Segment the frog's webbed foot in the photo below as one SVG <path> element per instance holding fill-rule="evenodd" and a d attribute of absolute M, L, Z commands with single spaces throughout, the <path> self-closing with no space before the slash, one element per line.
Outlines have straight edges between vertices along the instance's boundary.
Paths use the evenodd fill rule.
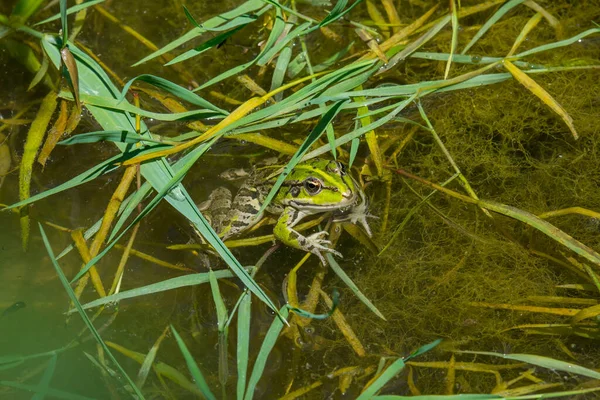
<path fill-rule="evenodd" d="M 304 250 L 310 252 L 318 257 L 323 265 L 327 265 L 326 261 L 322 253 L 322 252 L 331 253 L 343 259 L 343 257 L 341 253 L 329 247 L 331 245 L 331 241 L 322 238 L 322 236 L 327 236 L 329 232 L 321 231 L 310 235 L 305 238 Z"/>

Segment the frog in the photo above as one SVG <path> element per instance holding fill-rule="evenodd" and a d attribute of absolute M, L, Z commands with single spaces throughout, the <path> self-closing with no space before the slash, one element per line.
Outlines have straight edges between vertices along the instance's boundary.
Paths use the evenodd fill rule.
<path fill-rule="evenodd" d="M 305 236 L 293 228 L 306 217 L 322 213 L 332 212 L 334 221 L 350 221 L 355 224 L 360 223 L 369 237 L 371 233 L 367 220 L 368 215 L 368 200 L 361 187 L 342 162 L 328 159 L 312 159 L 297 164 L 285 178 L 275 196 L 265 209 L 267 213 L 277 218 L 273 233 L 276 239 L 288 246 L 314 254 L 326 266 L 324 254 L 330 253 L 341 258 L 342 254 L 330 247 L 331 242 L 325 238 L 329 232 L 321 231 Z M 223 241 L 248 231 L 262 219 L 261 207 L 283 169 L 268 164 L 265 166 L 257 165 L 249 173 L 242 169 L 225 171 L 220 176 L 228 180 L 242 178 L 243 182 L 234 197 L 228 188 L 221 186 L 211 192 L 208 199 L 197 206 Z"/>

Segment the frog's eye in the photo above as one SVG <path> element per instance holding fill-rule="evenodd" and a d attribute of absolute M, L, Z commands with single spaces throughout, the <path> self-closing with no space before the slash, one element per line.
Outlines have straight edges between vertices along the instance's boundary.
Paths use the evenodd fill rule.
<path fill-rule="evenodd" d="M 308 193 L 308 194 L 312 195 L 316 195 L 317 194 L 321 191 L 322 187 L 322 183 L 319 179 L 311 177 L 308 177 L 303 183 L 304 187 Z"/>

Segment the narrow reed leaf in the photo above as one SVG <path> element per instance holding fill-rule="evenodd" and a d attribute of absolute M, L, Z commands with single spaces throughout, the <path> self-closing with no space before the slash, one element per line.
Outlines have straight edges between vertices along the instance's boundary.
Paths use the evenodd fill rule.
<path fill-rule="evenodd" d="M 308 29 L 311 24 L 310 22 L 305 22 L 293 30 L 282 39 L 274 43 L 271 48 L 267 50 L 263 50 L 262 55 L 258 60 L 257 63 L 258 66 L 264 66 L 280 52 L 285 47 L 293 40 L 298 37 L 306 34 Z"/>
<path fill-rule="evenodd" d="M 567 362 L 547 357 L 528 354 L 503 354 L 491 352 L 475 351 L 459 351 L 459 353 L 484 355 L 493 356 L 527 363 L 552 370 L 557 370 L 584 376 L 595 379 L 600 379 L 600 372 Z"/>
<path fill-rule="evenodd" d="M 506 69 L 512 74 L 514 78 L 555 112 L 561 117 L 570 130 L 574 138 L 578 140 L 578 135 L 572 119 L 563 107 L 544 89 L 525 73 L 509 61 L 505 60 L 503 63 Z"/>
<path fill-rule="evenodd" d="M 239 65 L 224 72 L 206 82 L 193 91 L 201 90 L 221 81 L 237 74 L 243 71 L 249 67 L 260 61 L 263 56 L 267 53 L 276 42 L 283 31 L 285 26 L 280 10 L 278 8 L 273 27 L 262 50 L 256 58 L 244 64 Z"/>
<path fill-rule="evenodd" d="M 259 211 L 258 215 L 262 214 L 273 198 L 276 194 L 285 179 L 312 145 L 322 134 L 330 123 L 340 110 L 340 108 L 347 100 L 340 100 L 334 104 L 325 112 L 323 116 L 285 167 L 263 202 Z"/>
<path fill-rule="evenodd" d="M 251 373 L 245 395 L 244 400 L 252 400 L 254 397 L 254 393 L 257 385 L 264 371 L 269 355 L 276 343 L 280 333 L 284 325 L 281 318 L 274 318 L 274 319 L 269 329 L 266 334 L 256 359 Z M 288 308 L 285 306 L 278 311 L 282 318 L 287 318 L 288 314 Z"/>
<path fill-rule="evenodd" d="M 106 0 L 90 0 L 70 7 L 66 9 L 66 15 L 70 15 L 78 12 L 82 10 L 101 3 Z M 61 18 L 61 12 L 53 16 L 36 23 L 32 26 L 37 26 L 51 22 Z"/>
<path fill-rule="evenodd" d="M 570 45 L 579 41 L 587 36 L 597 33 L 600 33 L 600 28 L 592 28 L 570 38 L 556 42 L 544 45 L 539 46 L 534 48 L 520 53 L 514 56 L 516 58 L 522 58 L 533 54 L 558 48 Z"/>
<path fill-rule="evenodd" d="M 134 298 L 147 295 L 184 287 L 200 285 L 209 282 L 209 278 L 208 273 L 199 273 L 197 274 L 191 274 L 169 279 L 152 284 L 120 292 L 109 296 L 103 297 L 82 305 L 83 309 L 87 309 L 118 302 L 125 299 Z M 227 278 L 231 278 L 235 276 L 231 270 L 220 270 L 214 272 L 217 279 Z M 70 310 L 72 313 L 74 310 Z"/>
<path fill-rule="evenodd" d="M 531 31 L 538 25 L 542 18 L 542 14 L 538 12 L 531 17 L 522 29 L 506 57 L 512 56 L 519 46 L 524 42 Z"/>
<path fill-rule="evenodd" d="M 358 138 L 353 138 L 351 142 L 351 146 L 350 150 L 349 159 L 348 164 L 349 162 L 349 168 L 353 167 L 352 166 L 358 151 L 360 143 L 360 139 Z"/>
<path fill-rule="evenodd" d="M 50 383 L 55 371 L 57 362 L 57 355 L 55 352 L 51 357 L 49 362 L 39 383 L 37 388 L 37 392 L 32 396 L 32 400 L 43 400 L 46 396 L 50 387 Z"/>
<path fill-rule="evenodd" d="M 352 291 L 373 313 L 385 321 L 388 321 L 384 316 L 376 307 L 360 290 L 356 285 L 339 265 L 332 255 L 327 252 L 326 257 L 331 268 L 338 276 Z"/>
<path fill-rule="evenodd" d="M 201 24 L 202 28 L 196 27 L 182 36 L 156 51 L 145 57 L 141 60 L 133 64 L 134 67 L 153 59 L 173 50 L 208 31 L 245 14 L 248 14 L 263 8 L 255 14 L 259 15 L 268 10 L 271 6 L 265 7 L 263 0 L 250 0 L 243 3 L 238 7 L 230 11 L 223 13 L 208 20 Z"/>
<path fill-rule="evenodd" d="M 62 46 L 63 50 L 67 45 L 68 37 L 68 31 L 67 8 L 67 1 L 65 0 L 59 0 L 60 10 L 61 19 L 62 37 Z"/>
<path fill-rule="evenodd" d="M 295 56 L 289 64 L 287 68 L 287 74 L 288 78 L 292 79 L 302 72 L 302 70 L 306 67 L 307 63 L 303 51 Z M 314 72 L 314 67 L 313 70 Z"/>
<path fill-rule="evenodd" d="M 494 15 L 488 19 L 471 40 L 465 47 L 461 53 L 464 55 L 490 28 L 508 12 L 512 9 L 525 1 L 526 0 L 510 0 L 498 9 Z"/>
<path fill-rule="evenodd" d="M 241 303 L 238 309 L 237 330 L 237 349 L 236 353 L 238 378 L 236 391 L 238 400 L 243 400 L 245 392 L 247 372 L 249 357 L 250 326 L 251 316 L 251 292 L 245 291 L 242 295 Z"/>
<path fill-rule="evenodd" d="M 148 74 L 143 74 L 132 79 L 126 83 L 121 93 L 121 100 L 124 100 L 127 93 L 131 85 L 136 81 L 142 81 L 165 91 L 185 101 L 200 107 L 208 109 L 224 115 L 228 115 L 228 112 L 214 105 L 191 91 L 163 78 Z"/>
<path fill-rule="evenodd" d="M 383 372 L 367 389 L 358 396 L 357 400 L 369 400 L 388 382 L 402 371 L 406 365 L 405 362 L 432 349 L 442 341 L 439 339 L 420 348 L 407 357 L 398 359 L 395 361 L 388 367 Z"/>
<path fill-rule="evenodd" d="M 25 205 L 30 204 L 42 199 L 91 181 L 101 176 L 118 168 L 116 164 L 122 157 L 122 155 L 118 155 L 104 161 L 97 165 L 69 180 L 53 188 L 47 190 L 2 209 L 7 210 L 21 207 Z"/>
<path fill-rule="evenodd" d="M 143 142 L 155 143 L 160 144 L 164 144 L 163 141 L 144 136 L 132 131 L 126 131 L 102 131 L 90 132 L 69 137 L 69 138 L 59 142 L 58 145 L 65 145 L 86 144 L 104 141 L 108 141 L 133 144 Z"/>
<path fill-rule="evenodd" d="M 41 223 L 37 223 L 46 249 L 60 280 L 68 295 L 88 329 L 96 341 L 103 349 L 120 373 L 125 379 L 139 399 L 144 399 L 144 397 L 137 386 L 124 370 L 113 355 L 109 348 L 106 345 L 91 321 L 85 312 L 78 300 L 62 270 L 56 260 L 52 249 Z"/>
<path fill-rule="evenodd" d="M 211 269 L 208 273 L 212 296 L 215 303 L 217 314 L 218 328 L 219 332 L 225 329 L 228 318 L 228 312 L 220 292 L 217 279 L 215 272 Z"/>
<path fill-rule="evenodd" d="M 222 117 L 222 113 L 209 109 L 203 109 L 174 113 L 159 113 L 147 111 L 133 105 L 127 102 L 102 96 L 91 95 L 86 93 L 81 93 L 81 99 L 88 109 L 92 106 L 100 107 L 109 111 L 122 111 L 133 114 L 137 114 L 143 117 L 155 119 L 161 121 L 177 121 L 217 117 Z M 68 99 L 74 99 L 71 95 L 61 91 L 61 97 Z"/>
<path fill-rule="evenodd" d="M 176 57 L 164 65 L 167 66 L 172 65 L 189 59 L 196 56 L 201 54 L 206 51 L 214 47 L 218 46 L 224 42 L 230 37 L 246 26 L 248 24 L 244 24 L 224 33 L 218 35 L 208 40 L 199 46 L 193 49 L 189 50 L 182 54 Z"/>
<path fill-rule="evenodd" d="M 456 51 L 458 39 L 458 35 L 459 25 L 457 5 L 455 0 L 450 0 L 451 14 L 452 33 L 451 42 L 450 55 L 447 62 L 444 74 L 444 79 L 447 79 L 448 77 L 452 62 L 452 57 Z"/>
<path fill-rule="evenodd" d="M 171 324 L 171 329 L 179 347 L 183 355 L 189 370 L 196 384 L 206 399 L 211 400 L 216 400 L 216 398 L 211 391 L 207 384 L 205 379 L 196 362 L 182 339 L 178 333 Z"/>
<path fill-rule="evenodd" d="M 282 85 L 291 57 L 292 51 L 291 47 L 288 46 L 283 49 L 278 57 L 274 72 L 272 78 L 271 86 L 269 91 L 272 91 L 278 88 Z M 274 97 L 275 100 L 278 101 L 283 97 L 283 92 L 278 92 Z"/>
<path fill-rule="evenodd" d="M 31 82 L 27 90 L 28 91 L 32 90 L 45 77 L 48 70 L 49 62 L 46 53 L 42 51 L 42 57 L 43 55 L 42 63 Z"/>
<path fill-rule="evenodd" d="M 139 370 L 136 382 L 139 388 L 142 389 L 146 381 L 148 375 L 154 363 L 158 350 L 168 331 L 168 327 L 165 328 L 162 333 L 155 342 L 151 349 L 147 354 Z"/>
<path fill-rule="evenodd" d="M 491 394 L 457 394 L 455 395 L 420 395 L 412 396 L 390 395 L 385 395 L 375 396 L 371 398 L 374 400 L 441 400 L 478 400 L 501 399 L 505 399 L 505 397 L 499 395 Z M 513 400 L 519 399 L 519 397 L 514 397 Z"/>

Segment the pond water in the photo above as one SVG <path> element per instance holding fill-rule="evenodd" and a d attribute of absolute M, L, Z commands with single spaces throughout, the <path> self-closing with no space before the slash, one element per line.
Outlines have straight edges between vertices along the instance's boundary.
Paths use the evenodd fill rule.
<path fill-rule="evenodd" d="M 380 174 L 366 140 L 361 140 L 351 173 L 360 181 L 369 200 L 373 237 L 336 227 L 342 233 L 335 247 L 344 256 L 335 260 L 385 318 L 380 318 L 330 269 L 313 256 L 297 271 L 297 293 L 304 309 L 316 298 L 316 313 L 327 313 L 324 297 L 340 290 L 339 309 L 357 339 L 347 339 L 334 318 L 306 320 L 280 335 L 253 394 L 256 399 L 292 398 L 325 399 L 356 399 L 380 368 L 428 343 L 443 338 L 441 345 L 419 357 L 386 384 L 380 394 L 400 395 L 478 393 L 524 394 L 597 388 L 598 380 L 553 368 L 516 365 L 498 357 L 460 353 L 464 351 L 534 354 L 581 365 L 593 372 L 600 369 L 597 280 L 600 267 L 592 261 L 600 247 L 600 186 L 599 149 L 600 37 L 597 32 L 565 46 L 531 56 L 516 67 L 535 71 L 528 74 L 568 112 L 579 137 L 576 141 L 565 121 L 515 79 L 424 96 L 374 131 L 386 167 Z M 29 209 L 31 232 L 27 251 L 23 251 L 19 212 L 0 211 L 0 398 L 28 398 L 43 385 L 45 371 L 51 371 L 50 388 L 62 391 L 45 397 L 69 398 L 63 393 L 101 399 L 130 397 L 125 380 L 104 354 L 77 314 L 66 316 L 71 304 L 44 244 L 37 224 L 41 222 L 56 256 L 73 243 L 74 232 L 91 228 L 102 216 L 123 175 L 123 167 L 87 183 L 35 202 Z M 199 23 L 241 5 L 244 1 L 108 1 L 89 8 L 76 44 L 96 56 L 120 90 L 123 82 L 142 74 L 153 74 L 193 90 L 221 73 L 256 58 L 273 28 L 274 10 L 269 10 L 215 48 L 170 68 L 162 58 L 131 66 L 153 51 L 139 36 L 161 48 L 193 28 L 183 9 L 184 5 Z M 237 317 L 232 318 L 225 357 L 211 287 L 206 283 L 120 301 L 99 314 L 93 323 L 125 371 L 135 380 L 141 365 L 130 352 L 144 356 L 170 325 L 178 331 L 217 398 L 236 398 L 237 372 Z M 124 291 L 197 272 L 227 269 L 222 260 L 187 250 L 167 249 L 173 245 L 185 245 L 196 236 L 188 221 L 164 200 L 141 221 L 119 289 Z M 19 167 L 30 124 L 49 89 L 42 83 L 27 91 L 33 75 L 15 55 L 14 47 L 26 43 L 40 60 L 39 39 L 19 32 L 0 40 L 0 163 L 10 155 L 10 168 L 0 186 L 0 204 L 9 205 L 19 201 Z M 475 62 L 451 64 L 450 79 L 484 65 L 483 56 L 506 56 L 524 26 L 541 10 L 539 20 L 516 53 L 575 36 L 600 22 L 600 5 L 593 1 L 561 1 L 516 6 L 502 18 L 467 52 Z M 289 44 L 292 60 L 306 48 L 315 67 L 355 41 L 348 53 L 327 72 L 348 64 L 368 48 L 354 30 L 382 34 L 374 40 L 381 43 L 425 14 L 437 1 L 363 1 L 342 19 Z M 237 187 L 218 176 L 229 168 L 247 168 L 279 153 L 252 138 L 245 140 L 220 139 L 190 170 L 182 182 L 195 202 L 202 202 L 219 186 Z M 43 169 L 36 161 L 31 180 L 31 196 L 49 190 L 119 153 L 113 142 L 56 146 Z M 160 344 L 154 366 L 141 390 L 146 398 L 198 398 L 182 353 L 171 333 Z M 231 77 L 196 93 L 229 112 L 254 95 L 249 80 L 269 92 L 276 60 L 246 69 L 247 80 Z M 302 251 L 280 245 L 263 263 L 255 280 L 278 309 L 289 300 L 290 274 L 304 256 Z M 383 74 L 371 76 L 362 88 L 376 89 L 443 79 L 447 63 L 422 56 L 406 59 Z M 250 368 L 276 316 L 263 302 L 253 296 L 250 331 Z M 317 113 L 311 119 L 263 131 L 264 136 L 298 147 L 317 123 Z M 203 119 L 201 125 L 144 118 L 152 133 L 168 138 L 216 125 L 217 119 Z M 484 10 L 461 18 L 457 44 L 460 51 L 503 2 L 496 1 Z M 491 202 L 480 206 L 437 192 L 423 202 L 432 189 L 396 171 L 402 169 L 438 185 L 457 174 L 447 188 Z M 129 234 L 96 265 L 104 287 L 110 289 Z M 231 248 L 243 266 L 254 266 L 275 243 L 269 239 L 261 245 Z M 148 85 L 139 84 L 141 108 L 157 112 L 177 112 Z M 451 50 L 452 27 L 450 22 L 418 51 L 443 55 Z M 241 280 L 220 279 L 219 287 L 230 316 L 243 291 Z M 322 20 L 331 8 L 309 0 L 296 2 L 300 16 Z M 355 129 L 356 109 L 342 111 L 333 121 L 338 137 Z M 75 249 L 57 261 L 68 279 L 73 279 L 83 262 Z M 85 107 L 74 135 L 104 129 Z M 57 14 L 58 2 L 42 2 L 44 6 L 26 24 Z M 376 25 L 376 9 L 386 21 L 394 17 L 388 6 L 397 7 L 400 25 Z M 533 215 L 580 206 L 545 219 L 555 226 L 546 228 Z M 560 243 L 544 233 L 558 228 L 573 237 Z M 100 297 L 89 283 L 80 300 L 84 304 Z M 397 95 L 369 105 L 371 111 L 400 101 Z M 60 20 L 34 28 L 51 34 L 60 30 Z M 575 239 L 587 247 L 578 255 L 564 245 Z M 441 2 L 430 20 L 448 15 L 448 2 Z M 272 234 L 270 224 L 239 238 Z M 0 14 L 9 15 L 16 1 L 2 1 Z M 217 30 L 191 42 L 195 46 L 223 32 Z M 349 144 L 337 148 L 341 160 L 348 162 Z M 487 3 L 462 0 L 461 10 Z M 575 314 L 590 307 L 590 315 L 577 322 Z M 294 78 L 285 77 L 284 84 L 309 74 L 305 68 Z M 508 70 L 498 64 L 489 73 L 504 73 Z M 174 56 L 190 48 L 190 44 L 173 49 Z M 284 91 L 284 98 L 300 90 L 300 86 Z M 600 398 L 594 393 L 583 393 L 578 398 Z M 326 134 L 315 147 L 327 144 Z"/>

